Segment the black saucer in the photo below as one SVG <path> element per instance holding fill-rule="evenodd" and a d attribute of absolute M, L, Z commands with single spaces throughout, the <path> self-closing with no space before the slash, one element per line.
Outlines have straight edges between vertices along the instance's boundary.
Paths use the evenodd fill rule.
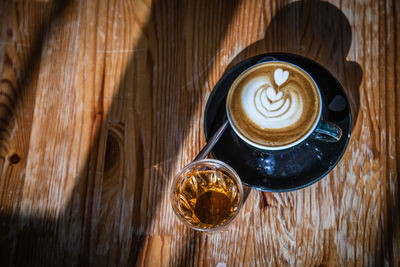
<path fill-rule="evenodd" d="M 324 67 L 306 58 L 296 55 L 284 53 L 273 53 L 260 55 L 244 60 L 226 72 L 216 85 L 209 97 L 205 110 L 204 123 L 205 135 L 207 140 L 227 118 L 225 107 L 226 95 L 235 78 L 243 71 L 267 56 L 272 56 L 277 59 L 294 63 L 308 72 L 320 87 L 324 107 L 322 117 L 326 121 L 333 122 L 341 128 L 343 132 L 341 140 L 335 143 L 330 143 L 319 141 L 309 138 L 293 148 L 285 150 L 281 153 L 270 153 L 252 147 L 240 139 L 229 126 L 212 151 L 215 158 L 225 162 L 234 168 L 245 185 L 264 191 L 279 192 L 291 191 L 303 188 L 317 182 L 329 173 L 336 165 L 342 156 L 347 146 L 350 137 L 351 123 L 351 114 L 347 98 L 341 85 Z"/>

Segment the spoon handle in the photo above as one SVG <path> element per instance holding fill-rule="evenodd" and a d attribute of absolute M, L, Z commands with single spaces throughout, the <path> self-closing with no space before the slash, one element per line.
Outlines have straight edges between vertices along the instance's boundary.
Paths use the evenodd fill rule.
<path fill-rule="evenodd" d="M 198 160 L 203 159 L 209 154 L 212 149 L 226 129 L 229 123 L 227 119 L 213 135 L 209 140 L 207 143 L 195 158 L 194 161 Z"/>

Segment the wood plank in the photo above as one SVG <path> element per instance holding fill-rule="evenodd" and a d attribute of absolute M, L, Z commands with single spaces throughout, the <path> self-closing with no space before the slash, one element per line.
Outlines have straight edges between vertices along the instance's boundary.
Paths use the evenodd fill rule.
<path fill-rule="evenodd" d="M 399 199 L 400 139 L 400 98 L 399 19 L 400 5 L 395 1 L 259 1 L 251 0 L 231 1 L 229 5 L 219 1 L 186 1 L 117 0 L 97 1 L 70 0 L 59 4 L 54 1 L 0 1 L 0 212 L 0 257 L 6 265 L 59 265 L 126 266 L 327 266 L 350 265 L 362 266 L 399 265 L 400 215 Z M 168 191 L 173 175 L 191 161 L 205 143 L 202 120 L 204 108 L 211 90 L 225 71 L 236 63 L 253 55 L 274 51 L 284 51 L 300 54 L 315 60 L 330 70 L 345 88 L 352 108 L 353 124 L 349 146 L 341 161 L 325 179 L 303 190 L 279 194 L 251 191 L 239 216 L 226 231 L 206 234 L 188 229 L 175 218 L 169 204 Z"/>
<path fill-rule="evenodd" d="M 1 6 L 3 23 L 1 28 L 0 41 L 1 45 L 0 82 L 1 107 L 0 146 L 0 162 L 1 166 L 0 183 L 1 207 L 1 231 L 2 235 L 1 244 L 1 256 L 3 264 L 15 264 L 19 246 L 18 237 L 25 217 L 18 218 L 22 196 L 27 161 L 28 157 L 34 106 L 38 80 L 41 55 L 42 39 L 53 9 L 51 5 L 39 3 L 13 3 L 6 1 Z"/>

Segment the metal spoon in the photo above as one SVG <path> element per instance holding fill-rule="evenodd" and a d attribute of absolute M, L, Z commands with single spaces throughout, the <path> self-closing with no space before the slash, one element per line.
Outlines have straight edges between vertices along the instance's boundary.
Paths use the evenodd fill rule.
<path fill-rule="evenodd" d="M 194 161 L 204 159 L 210 152 L 219 139 L 226 129 L 229 123 L 227 119 L 213 135 L 209 140 L 207 143 L 195 158 Z"/>

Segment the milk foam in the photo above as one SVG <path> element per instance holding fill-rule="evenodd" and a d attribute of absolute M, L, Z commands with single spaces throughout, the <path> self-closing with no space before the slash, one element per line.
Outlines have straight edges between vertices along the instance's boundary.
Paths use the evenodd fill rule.
<path fill-rule="evenodd" d="M 301 117 L 303 109 L 303 103 L 300 96 L 298 96 L 296 90 L 285 90 L 285 93 L 278 89 L 280 86 L 274 88 L 274 84 L 265 76 L 260 76 L 249 80 L 243 87 L 241 99 L 242 108 L 250 119 L 252 121 L 259 127 L 263 129 L 280 129 L 288 127 L 298 122 Z M 284 84 L 288 78 L 289 74 L 287 71 L 284 72 L 279 68 L 275 70 L 274 81 L 275 79 L 275 84 L 285 86 Z"/>

